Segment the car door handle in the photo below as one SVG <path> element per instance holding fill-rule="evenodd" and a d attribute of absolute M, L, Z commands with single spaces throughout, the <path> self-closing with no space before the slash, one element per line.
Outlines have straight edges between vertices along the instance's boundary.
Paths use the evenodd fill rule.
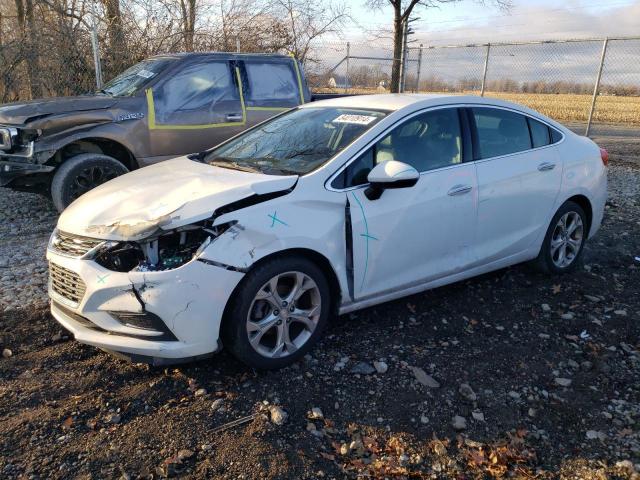
<path fill-rule="evenodd" d="M 242 114 L 227 114 L 226 116 L 226 120 L 230 122 L 238 121 L 242 121 L 243 119 L 243 118 Z"/>
<path fill-rule="evenodd" d="M 468 185 L 459 185 L 461 184 L 453 186 L 448 192 L 447 192 L 449 196 L 452 196 L 465 194 L 471 191 L 472 190 L 472 186 Z"/>
<path fill-rule="evenodd" d="M 548 162 L 544 162 L 540 164 L 537 167 L 539 171 L 547 171 L 552 170 L 555 168 L 555 164 L 553 163 Z"/>

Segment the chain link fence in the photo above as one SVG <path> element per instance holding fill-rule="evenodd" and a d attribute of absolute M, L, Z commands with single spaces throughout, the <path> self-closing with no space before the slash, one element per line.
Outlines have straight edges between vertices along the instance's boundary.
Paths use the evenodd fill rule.
<path fill-rule="evenodd" d="M 640 37 L 442 46 L 409 46 L 398 60 L 402 65 L 402 83 L 404 91 L 483 95 L 505 99 L 529 106 L 559 121 L 572 124 L 588 133 L 592 125 L 620 125 L 632 130 L 640 138 Z M 90 22 L 37 20 L 31 29 L 19 24 L 18 17 L 3 15 L 0 11 L 0 104 L 42 97 L 76 95 L 95 91 L 101 77 L 108 80 L 131 65 L 151 55 L 182 50 L 181 40 L 174 36 L 131 35 L 123 39 L 121 48 L 116 48 L 104 41 L 104 31 L 99 42 Z M 312 91 L 330 93 L 380 93 L 390 91 L 393 56 L 393 46 L 380 42 L 362 43 L 336 42 L 313 45 L 305 60 L 305 70 Z M 238 38 L 223 42 L 208 35 L 195 35 L 193 42 L 193 51 L 224 49 L 255 51 L 255 46 L 243 45 Z M 259 51 L 272 51 L 266 46 Z M 93 48 L 94 40 L 100 46 Z"/>
<path fill-rule="evenodd" d="M 633 129 L 640 138 L 640 37 L 622 38 L 546 41 L 424 47 L 409 47 L 402 59 L 404 91 L 481 95 L 500 98 L 529 106 L 559 121 L 567 122 L 589 134 L 592 125 L 620 125 Z M 346 43 L 340 52 L 334 44 L 332 51 L 340 54 L 318 65 L 333 65 L 327 70 L 313 70 L 312 88 L 322 92 L 369 93 L 390 91 L 392 49 L 367 45 L 355 45 Z"/>

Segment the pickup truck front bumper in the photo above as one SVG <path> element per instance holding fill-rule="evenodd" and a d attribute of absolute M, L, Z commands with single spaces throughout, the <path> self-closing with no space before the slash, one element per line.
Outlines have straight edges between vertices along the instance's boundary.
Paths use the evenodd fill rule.
<path fill-rule="evenodd" d="M 15 179 L 22 177 L 39 174 L 52 172 L 55 167 L 48 165 L 44 165 L 33 163 L 28 163 L 23 161 L 7 159 L 6 157 L 0 156 L 0 186 L 11 186 Z M 29 182 L 29 179 L 25 179 L 27 184 L 33 182 Z M 41 181 L 32 183 L 42 183 Z"/>

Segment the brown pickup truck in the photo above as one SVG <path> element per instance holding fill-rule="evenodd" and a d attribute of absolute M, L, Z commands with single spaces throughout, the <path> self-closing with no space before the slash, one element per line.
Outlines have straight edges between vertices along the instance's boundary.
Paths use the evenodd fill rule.
<path fill-rule="evenodd" d="M 109 82 L 97 93 L 82 96 L 46 99 L 0 106 L 0 186 L 21 190 L 50 194 L 55 206 L 61 211 L 76 198 L 92 188 L 128 171 L 167 159 L 208 149 L 251 126 L 285 110 L 310 101 L 311 97 L 299 62 L 290 56 L 278 55 L 212 53 L 191 53 L 155 56 L 138 63 Z"/>

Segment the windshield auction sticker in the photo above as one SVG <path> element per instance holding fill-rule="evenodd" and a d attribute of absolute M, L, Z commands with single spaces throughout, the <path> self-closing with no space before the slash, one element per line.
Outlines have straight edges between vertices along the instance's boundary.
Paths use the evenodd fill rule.
<path fill-rule="evenodd" d="M 143 77 L 147 79 L 152 78 L 155 74 L 156 73 L 143 69 L 138 72 L 137 71 L 137 75 Z"/>
<path fill-rule="evenodd" d="M 347 123 L 352 124 L 367 125 L 377 118 L 373 116 L 350 114 L 342 114 L 332 121 L 332 123 Z"/>

